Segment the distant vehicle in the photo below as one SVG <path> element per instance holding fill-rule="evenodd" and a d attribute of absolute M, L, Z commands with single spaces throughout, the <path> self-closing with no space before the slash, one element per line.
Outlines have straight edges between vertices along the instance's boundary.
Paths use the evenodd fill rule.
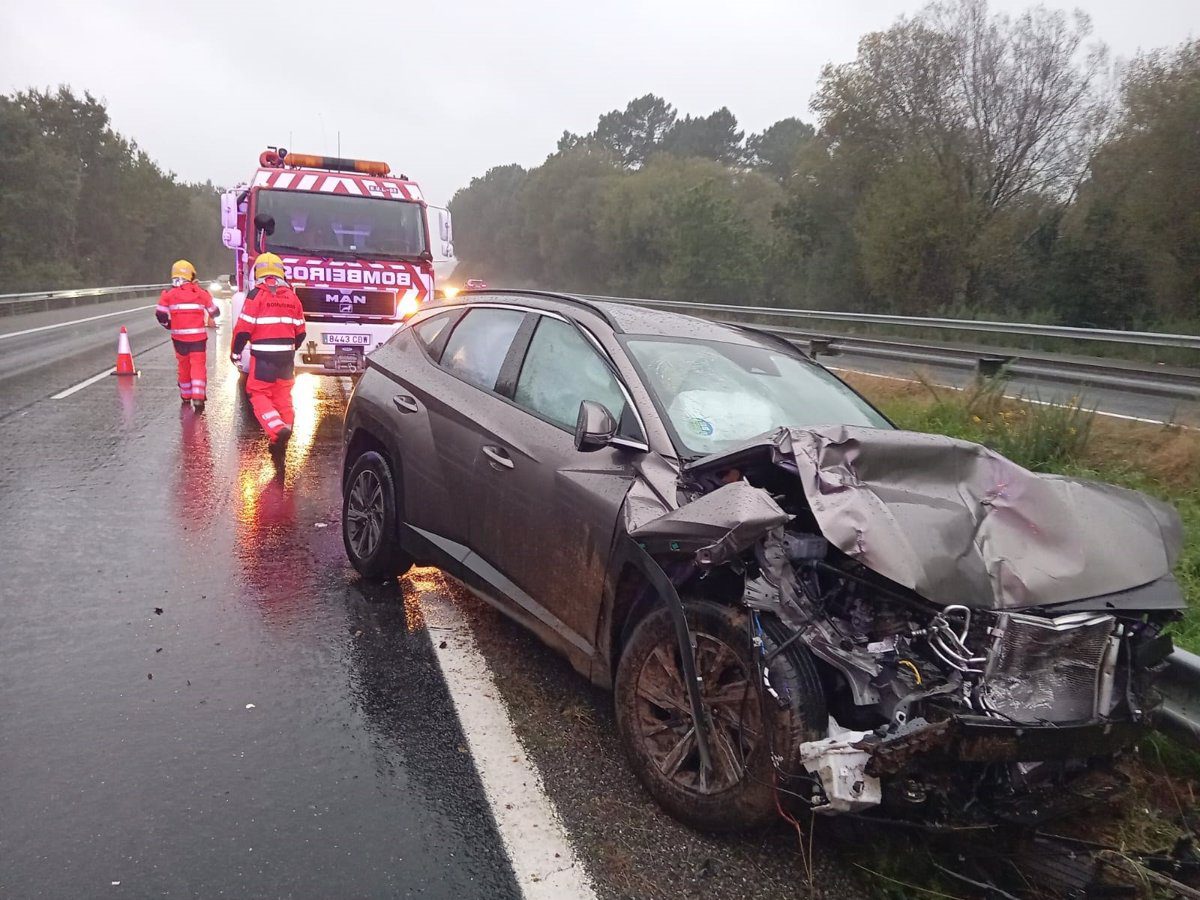
<path fill-rule="evenodd" d="M 487 283 L 481 279 L 467 279 L 465 283 L 465 290 L 486 290 L 488 287 Z"/>
<path fill-rule="evenodd" d="M 935 827 L 1045 821 L 1114 785 L 1109 764 L 1147 729 L 1155 702 L 1154 677 L 1172 647 L 1164 628 L 1185 606 L 1171 570 L 1179 551 L 1181 524 L 1174 510 L 1132 490 L 1031 473 L 977 444 L 901 431 L 835 376 L 774 335 L 654 310 L 548 294 L 498 291 L 461 297 L 419 313 L 377 352 L 347 407 L 343 472 L 343 538 L 350 561 L 366 579 L 392 578 L 417 562 L 438 565 L 559 651 L 587 678 L 614 691 L 616 728 L 632 767 L 650 793 L 673 815 L 699 829 L 735 829 L 764 822 L 784 804 L 803 810 L 904 819 Z"/>
<path fill-rule="evenodd" d="M 365 369 L 365 355 L 388 339 L 404 321 L 434 296 L 435 264 L 453 256 L 450 212 L 427 204 L 418 185 L 405 176 L 391 177 L 388 163 L 288 153 L 285 149 L 268 148 L 261 156 L 254 180 L 222 195 L 221 206 L 224 245 L 235 251 L 237 290 L 233 298 L 231 319 L 239 316 L 246 292 L 253 286 L 249 273 L 258 254 L 270 250 L 282 258 L 287 279 L 301 301 L 308 324 L 308 342 L 296 351 L 298 369 L 329 373 L 358 373 Z M 249 369 L 249 348 L 238 365 L 244 373 Z"/>

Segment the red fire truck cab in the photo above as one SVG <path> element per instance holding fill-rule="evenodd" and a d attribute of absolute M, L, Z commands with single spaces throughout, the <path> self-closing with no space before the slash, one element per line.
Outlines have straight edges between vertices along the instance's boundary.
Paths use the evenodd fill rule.
<path fill-rule="evenodd" d="M 308 340 L 297 352 L 298 369 L 334 374 L 355 373 L 365 369 L 365 355 L 391 337 L 404 320 L 432 298 L 437 269 L 453 263 L 451 219 L 447 210 L 427 205 L 417 184 L 403 175 L 391 177 L 389 164 L 374 161 L 294 154 L 271 147 L 261 155 L 253 181 L 221 194 L 223 244 L 235 252 L 236 292 L 233 297 L 232 320 L 239 316 L 246 292 L 253 286 L 252 269 L 257 254 L 270 251 L 282 258 L 287 278 L 306 312 Z M 248 371 L 248 353 L 244 353 L 238 368 Z"/>

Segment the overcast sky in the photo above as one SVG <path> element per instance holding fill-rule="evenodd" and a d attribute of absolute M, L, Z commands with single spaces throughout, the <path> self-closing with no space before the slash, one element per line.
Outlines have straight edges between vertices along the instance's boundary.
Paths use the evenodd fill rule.
<path fill-rule="evenodd" d="M 384 159 L 422 184 L 430 200 L 440 202 L 492 166 L 512 162 L 536 166 L 552 150 L 563 129 L 586 133 L 599 115 L 649 91 L 663 96 L 682 113 L 705 114 L 726 104 L 749 134 L 792 114 L 809 120 L 808 105 L 822 64 L 852 59 L 858 38 L 922 7 L 920 0 L 595 0 L 588 2 L 465 0 L 310 2 L 111 0 L 94 4 L 61 0 L 0 0 L 0 91 L 65 84 L 105 99 L 116 129 L 139 142 L 160 164 L 184 178 L 228 185 L 250 177 L 260 150 L 270 143 L 309 153 L 335 153 L 340 130 L 342 155 Z M 1088 0 L 1080 5 L 1093 17 L 1095 35 L 1123 57 L 1200 34 L 1200 0 Z M 992 9 L 1017 12 L 1030 4 L 1017 0 L 992 0 Z"/>

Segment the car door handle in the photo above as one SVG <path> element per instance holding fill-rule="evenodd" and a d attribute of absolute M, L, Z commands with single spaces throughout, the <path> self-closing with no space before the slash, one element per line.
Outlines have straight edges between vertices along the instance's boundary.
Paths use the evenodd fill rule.
<path fill-rule="evenodd" d="M 498 469 L 498 467 L 509 469 L 514 469 L 514 463 L 507 451 L 500 447 L 490 446 L 485 445 L 482 448 L 483 453 L 491 460 L 492 467 Z"/>
<path fill-rule="evenodd" d="M 418 402 L 412 396 L 400 394 L 393 397 L 393 403 L 401 413 L 413 413 L 418 412 L 419 408 Z"/>

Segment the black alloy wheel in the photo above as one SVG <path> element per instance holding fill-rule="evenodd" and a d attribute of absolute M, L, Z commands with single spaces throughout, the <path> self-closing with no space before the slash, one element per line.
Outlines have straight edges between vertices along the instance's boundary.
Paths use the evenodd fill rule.
<path fill-rule="evenodd" d="M 762 825 L 777 815 L 775 755 L 784 774 L 799 772 L 799 744 L 822 736 L 826 726 L 825 698 L 815 666 L 804 647 L 780 655 L 770 663 L 770 683 L 781 700 L 765 697 L 758 687 L 762 652 L 750 644 L 745 611 L 709 601 L 685 601 L 685 612 L 696 641 L 695 659 L 703 704 L 711 721 L 710 744 L 711 769 L 702 765 L 674 627 L 666 607 L 654 611 L 639 623 L 622 653 L 615 680 L 614 697 L 618 733 L 634 771 L 650 793 L 672 816 L 702 831 L 729 831 Z M 766 634 L 763 647 L 767 653 L 778 643 Z"/>
<path fill-rule="evenodd" d="M 357 458 L 346 481 L 343 499 L 342 522 L 343 539 L 348 558 L 354 567 L 365 579 L 378 580 L 401 576 L 414 562 L 400 547 L 397 531 L 396 494 L 393 477 L 387 460 L 379 452 L 367 451 Z"/>

